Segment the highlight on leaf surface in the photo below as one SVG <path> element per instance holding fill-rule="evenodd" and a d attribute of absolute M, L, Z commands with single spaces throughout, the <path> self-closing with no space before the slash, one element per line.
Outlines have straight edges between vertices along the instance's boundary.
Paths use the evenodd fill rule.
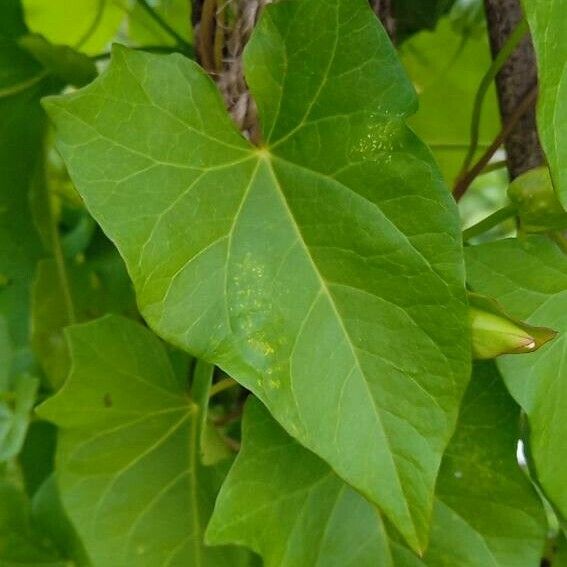
<path fill-rule="evenodd" d="M 214 84 L 197 65 L 178 55 L 163 57 L 115 47 L 110 68 L 88 87 L 68 96 L 49 99 L 44 103 L 58 130 L 58 146 L 86 206 L 120 250 L 135 285 L 142 314 L 156 332 L 170 342 L 223 369 L 260 398 L 289 433 L 328 462 L 339 475 L 379 506 L 416 550 L 426 547 L 436 478 L 442 455 L 452 434 L 461 398 L 470 375 L 470 345 L 459 222 L 456 207 L 428 150 L 404 123 L 416 106 L 416 96 L 383 29 L 365 0 L 293 0 L 267 6 L 245 53 L 246 78 L 260 111 L 263 149 L 254 148 L 235 130 Z"/>
<path fill-rule="evenodd" d="M 505 313 L 496 300 L 477 294 L 469 293 L 469 300 L 470 309 L 469 313 L 472 330 L 473 357 L 477 359 L 491 359 L 506 354 L 518 354 L 534 352 L 556 336 L 558 332 L 542 327 L 536 327 L 514 319 Z"/>

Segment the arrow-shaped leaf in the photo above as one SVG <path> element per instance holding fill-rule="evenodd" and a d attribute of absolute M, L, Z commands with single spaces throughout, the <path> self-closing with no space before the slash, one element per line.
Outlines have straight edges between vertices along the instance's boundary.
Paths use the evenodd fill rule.
<path fill-rule="evenodd" d="M 382 507 L 415 549 L 425 547 L 436 475 L 469 374 L 470 351 L 459 228 L 455 207 L 426 148 L 405 125 L 405 119 L 416 107 L 416 98 L 388 39 L 365 0 L 291 0 L 267 8 L 245 57 L 247 79 L 260 110 L 264 142 L 261 148 L 252 147 L 233 127 L 214 85 L 198 66 L 180 56 L 163 57 L 115 48 L 111 68 L 92 85 L 72 95 L 50 100 L 46 105 L 59 130 L 59 146 L 75 182 L 93 215 L 121 250 L 137 289 L 140 308 L 152 327 L 167 340 L 219 366 L 259 396 L 290 433 L 329 462 L 341 476 Z"/>

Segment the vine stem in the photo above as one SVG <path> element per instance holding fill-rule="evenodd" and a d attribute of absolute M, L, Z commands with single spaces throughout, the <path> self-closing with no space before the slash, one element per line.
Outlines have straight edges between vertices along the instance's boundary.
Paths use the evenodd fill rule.
<path fill-rule="evenodd" d="M 514 130 L 516 126 L 522 118 L 533 106 L 537 98 L 538 92 L 537 83 L 527 94 L 511 116 L 509 120 L 492 143 L 472 168 L 457 180 L 453 192 L 454 197 L 457 202 L 461 199 L 477 176 L 481 174 L 496 152 L 507 138 Z"/>
<path fill-rule="evenodd" d="M 509 205 L 493 213 L 478 223 L 463 231 L 463 241 L 466 241 L 484 233 L 497 226 L 503 222 L 515 216 L 516 212 L 516 207 Z"/>
<path fill-rule="evenodd" d="M 178 46 L 182 47 L 184 52 L 192 53 L 193 47 L 162 18 L 157 11 L 152 8 L 146 0 L 137 0 L 138 3 L 157 24 L 177 42 Z"/>
<path fill-rule="evenodd" d="M 512 33 L 508 38 L 482 79 L 476 94 L 474 104 L 471 123 L 470 142 L 469 149 L 463 163 L 459 177 L 463 176 L 467 172 L 471 165 L 478 148 L 480 133 L 480 122 L 484 101 L 489 89 L 498 74 L 511 55 L 517 48 L 519 44 L 526 35 L 528 31 L 527 19 L 523 18 Z"/>

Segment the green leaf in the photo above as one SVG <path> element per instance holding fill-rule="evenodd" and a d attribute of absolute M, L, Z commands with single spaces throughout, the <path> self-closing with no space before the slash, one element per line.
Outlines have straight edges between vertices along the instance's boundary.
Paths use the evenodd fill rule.
<path fill-rule="evenodd" d="M 115 47 L 111 68 L 90 86 L 70 96 L 51 99 L 45 103 L 58 129 L 58 146 L 90 211 L 122 252 L 136 287 L 140 309 L 151 326 L 165 339 L 222 368 L 261 398 L 284 427 L 384 510 L 415 548 L 425 547 L 437 469 L 453 429 L 460 400 L 469 377 L 470 347 L 457 210 L 427 150 L 404 123 L 415 107 L 416 97 L 396 58 L 396 54 L 365 0 L 300 0 L 268 6 L 248 46 L 245 61 L 247 80 L 260 108 L 265 144 L 254 149 L 235 129 L 212 82 L 197 65 L 178 55 L 164 57 Z"/>
<path fill-rule="evenodd" d="M 567 412 L 567 392 L 564 386 L 567 376 L 567 294 L 567 257 L 550 241 L 542 237 L 532 237 L 523 242 L 509 239 L 467 249 L 468 272 L 470 284 L 475 290 L 492 295 L 511 313 L 526 320 L 531 324 L 549 326 L 561 332 L 558 337 L 534 354 L 501 358 L 499 365 L 509 390 L 528 415 L 529 423 L 529 446 L 538 480 L 546 495 L 559 510 L 563 516 L 567 518 L 567 494 L 564 487 L 567 481 L 564 465 L 567 459 L 567 448 L 564 442 L 567 428 L 563 415 Z"/>
<path fill-rule="evenodd" d="M 48 379 L 49 386 L 56 391 L 68 376 L 70 363 L 68 350 L 63 334 L 64 328 L 74 322 L 83 322 L 111 313 L 136 317 L 137 313 L 133 291 L 122 261 L 115 249 L 100 232 L 82 255 L 66 261 L 63 272 L 55 259 L 42 260 L 39 264 L 32 292 L 32 320 L 31 339 L 33 348 Z M 74 315 L 72 320 L 69 311 Z"/>
<path fill-rule="evenodd" d="M 0 564 L 5 567 L 64 567 L 68 564 L 49 540 L 34 527 L 31 510 L 31 506 L 28 500 L 20 490 L 10 482 L 0 479 L 0 534 Z"/>
<path fill-rule="evenodd" d="M 293 440 L 274 420 L 262 404 L 254 398 L 247 401 L 242 427 L 243 447 L 220 492 L 215 511 L 207 530 L 207 540 L 213 544 L 237 544 L 249 547 L 262 556 L 267 567 L 358 567 L 375 566 L 386 567 L 392 565 L 385 530 L 378 511 L 361 496 L 336 476 L 325 462 Z"/>
<path fill-rule="evenodd" d="M 491 64 L 491 55 L 486 35 L 464 38 L 453 29 L 451 19 L 447 17 L 442 19 L 434 32 L 425 31 L 412 38 L 401 47 L 400 56 L 419 94 L 419 111 L 411 118 L 410 123 L 417 133 L 431 148 L 449 184 L 453 183 L 462 166 L 470 141 L 471 121 L 475 96 L 483 77 Z M 499 131 L 500 121 L 495 89 L 491 87 L 484 103 L 479 135 L 479 145 L 484 148 L 493 141 Z"/>
<path fill-rule="evenodd" d="M 65 83 L 78 87 L 84 86 L 93 80 L 97 75 L 96 67 L 93 61 L 86 56 L 65 45 L 53 45 L 40 35 L 34 34 L 28 34 L 19 39 L 18 44 L 26 51 L 32 55 L 45 69 L 59 78 Z"/>
<path fill-rule="evenodd" d="M 6 461 L 17 455 L 22 447 L 30 420 L 30 415 L 36 400 L 36 396 L 39 383 L 38 379 L 27 375 L 21 375 L 14 378 L 11 388 L 6 391 L 0 390 L 0 462 Z M 7 396 L 8 400 L 4 401 Z"/>
<path fill-rule="evenodd" d="M 32 85 L 26 90 L 10 94 L 13 87 L 36 76 L 40 70 L 37 64 L 10 39 L 0 38 L 0 312 L 5 320 L 16 357 L 20 356 L 27 347 L 29 328 L 30 290 L 36 264 L 44 253 L 43 247 L 35 227 L 30 206 L 30 195 L 34 186 L 40 178 L 39 171 L 41 164 L 45 121 L 44 114 L 39 104 L 40 97 L 46 92 L 45 87 L 39 84 Z M 0 21 L 4 16 L 6 7 L 11 7 L 9 3 L 0 7 Z M 14 365 L 13 371 L 29 370 L 24 363 L 18 368 Z"/>
<path fill-rule="evenodd" d="M 93 563 L 97 565 L 156 567 L 162 565 L 240 565 L 241 552 L 231 549 L 207 549 L 202 544 L 202 532 L 209 516 L 222 475 L 218 469 L 200 467 L 197 454 L 197 410 L 187 394 L 186 386 L 174 373 L 164 347 L 152 333 L 137 323 L 117 316 L 109 316 L 91 323 L 70 327 L 67 332 L 73 364 L 69 379 L 58 394 L 40 407 L 38 414 L 55 422 L 60 428 L 57 459 L 57 472 L 62 501 Z"/>
<path fill-rule="evenodd" d="M 42 35 L 53 44 L 71 46 L 90 54 L 97 53 L 111 42 L 118 31 L 120 25 L 125 16 L 125 11 L 119 2 L 104 0 L 48 0 L 22 0 L 27 25 L 32 32 Z"/>
<path fill-rule="evenodd" d="M 430 546 L 424 562 L 430 567 L 446 566 L 475 567 L 497 566 L 506 567 L 532 567 L 539 564 L 548 532 L 542 503 L 516 460 L 516 448 L 520 425 L 520 411 L 504 387 L 501 378 L 492 361 L 475 364 L 474 376 L 464 400 L 456 433 L 445 455 L 437 487 L 438 504 L 435 511 Z"/>
<path fill-rule="evenodd" d="M 567 36 L 565 32 L 565 15 L 567 11 L 567 0 L 523 0 L 522 3 L 530 26 L 538 61 L 539 73 L 538 124 L 542 146 L 546 154 L 555 188 L 563 205 L 567 208 L 567 170 L 565 166 L 567 159 L 567 136 L 565 132 L 565 124 L 567 120 L 567 67 L 565 63 L 567 59 Z"/>
<path fill-rule="evenodd" d="M 376 509 L 337 477 L 324 462 L 292 440 L 272 419 L 267 411 L 255 399 L 248 402 L 243 423 L 243 447 L 220 493 L 215 510 L 207 531 L 207 539 L 213 543 L 236 543 L 248 546 L 262 555 L 267 567 L 355 566 L 360 567 L 388 566 L 469 567 L 532 567 L 538 563 L 545 542 L 546 528 L 542 505 L 516 461 L 515 452 L 520 410 L 507 393 L 492 363 L 478 364 L 463 404 L 459 425 L 446 454 L 440 474 L 429 549 L 421 561 L 394 537 L 388 538 Z"/>

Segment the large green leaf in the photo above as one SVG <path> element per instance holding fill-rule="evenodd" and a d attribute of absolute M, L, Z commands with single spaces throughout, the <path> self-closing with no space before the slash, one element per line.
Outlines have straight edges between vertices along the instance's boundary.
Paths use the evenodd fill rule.
<path fill-rule="evenodd" d="M 557 192 L 564 206 L 567 206 L 567 131 L 566 127 L 567 119 L 567 35 L 565 31 L 565 22 L 567 11 L 567 0 L 523 0 L 523 5 L 530 27 L 537 55 L 539 71 L 538 125 L 542 144 L 545 151 Z"/>
<path fill-rule="evenodd" d="M 529 446 L 538 480 L 550 500 L 557 506 L 564 518 L 567 518 L 567 475 L 564 464 L 567 459 L 567 448 L 565 441 L 567 426 L 564 416 L 567 412 L 567 280 L 567 257 L 549 240 L 543 237 L 532 237 L 524 242 L 510 239 L 467 249 L 467 259 L 470 284 L 477 290 L 495 296 L 509 312 L 536 325 L 543 325 L 559 331 L 559 336 L 534 354 L 504 357 L 499 364 L 509 390 L 529 416 Z"/>
<path fill-rule="evenodd" d="M 215 494 L 222 477 L 219 470 L 200 468 L 197 450 L 197 410 L 187 394 L 187 385 L 175 375 L 163 345 L 152 333 L 137 323 L 117 316 L 109 316 L 91 323 L 70 327 L 67 331 L 73 364 L 69 379 L 57 395 L 46 402 L 39 410 L 40 415 L 54 421 L 60 428 L 57 461 L 57 472 L 62 501 L 94 565 L 119 567 L 123 566 L 198 565 L 216 566 L 239 565 L 245 558 L 238 549 L 206 549 L 202 544 L 202 531 L 212 510 Z"/>
<path fill-rule="evenodd" d="M 267 567 L 355 566 L 360 567 L 418 566 L 439 567 L 533 567 L 539 563 L 545 540 L 546 528 L 542 505 L 516 461 L 515 450 L 518 431 L 519 409 L 507 393 L 492 363 L 479 364 L 464 401 L 457 432 L 449 445 L 440 474 L 429 549 L 421 561 L 395 539 L 389 540 L 376 509 L 339 479 L 324 462 L 294 442 L 271 418 L 266 410 L 256 400 L 248 403 L 243 424 L 243 448 L 220 493 L 206 537 L 214 543 L 237 543 L 251 547 L 263 556 Z"/>
<path fill-rule="evenodd" d="M 416 106 L 415 96 L 387 37 L 364 0 L 294 0 L 267 7 L 244 57 L 248 81 L 260 109 L 264 135 L 262 147 L 254 148 L 236 131 L 213 84 L 195 64 L 178 55 L 163 57 L 116 47 L 110 69 L 92 85 L 72 95 L 48 100 L 46 105 L 58 128 L 58 144 L 75 182 L 95 218 L 120 249 L 136 286 L 140 308 L 151 326 L 167 340 L 220 367 L 260 397 L 289 432 L 330 463 L 338 473 L 381 507 L 415 548 L 424 548 L 431 512 L 435 480 L 442 453 L 452 433 L 459 403 L 469 375 L 470 350 L 457 211 L 429 153 L 404 123 Z"/>

